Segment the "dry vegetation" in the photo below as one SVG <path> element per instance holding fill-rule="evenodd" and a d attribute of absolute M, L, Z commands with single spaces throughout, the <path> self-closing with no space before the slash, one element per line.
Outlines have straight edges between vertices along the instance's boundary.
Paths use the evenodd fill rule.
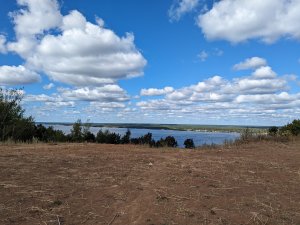
<path fill-rule="evenodd" d="M 139 146 L 123 145 L 75 144 L 61 144 L 57 145 L 43 144 L 17 145 L 0 145 L 0 224 L 45 225 L 87 224 L 94 225 L 98 224 L 111 225 L 142 224 L 151 225 L 192 224 L 300 224 L 300 140 L 286 143 L 263 141 L 258 143 L 251 142 L 243 145 L 222 147 L 214 149 L 192 150 L 152 149 Z"/>

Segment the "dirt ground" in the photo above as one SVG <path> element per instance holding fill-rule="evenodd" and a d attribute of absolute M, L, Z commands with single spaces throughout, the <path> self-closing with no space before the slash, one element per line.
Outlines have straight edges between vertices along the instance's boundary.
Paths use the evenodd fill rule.
<path fill-rule="evenodd" d="M 300 141 L 286 143 L 262 142 L 214 149 L 196 150 L 151 149 L 145 147 L 126 145 L 72 144 L 62 144 L 0 145 L 0 224 L 45 225 L 69 225 L 85 224 L 124 225 L 135 224 L 139 225 L 206 224 L 284 224 L 289 225 L 300 224 Z"/>

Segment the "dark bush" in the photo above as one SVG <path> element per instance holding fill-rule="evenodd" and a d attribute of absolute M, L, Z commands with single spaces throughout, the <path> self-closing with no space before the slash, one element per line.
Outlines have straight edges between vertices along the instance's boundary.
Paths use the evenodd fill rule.
<path fill-rule="evenodd" d="M 131 131 L 128 129 L 124 136 L 121 138 L 121 144 L 129 144 L 130 143 Z"/>
<path fill-rule="evenodd" d="M 96 142 L 99 143 L 105 143 L 106 137 L 103 131 L 100 129 L 97 134 L 96 137 Z"/>
<path fill-rule="evenodd" d="M 300 133 L 300 120 L 294 120 L 293 122 L 286 125 L 279 129 L 281 130 L 279 131 L 281 135 L 286 135 L 290 134 L 296 136 L 298 136 Z"/>
<path fill-rule="evenodd" d="M 176 139 L 172 136 L 167 136 L 166 138 L 162 138 L 156 142 L 155 143 L 155 147 L 177 147 L 178 145 Z"/>
<path fill-rule="evenodd" d="M 185 148 L 191 149 L 195 148 L 195 147 L 193 139 L 186 139 L 184 142 Z"/>
<path fill-rule="evenodd" d="M 72 140 L 68 140 L 67 136 L 60 130 L 56 130 L 51 126 L 47 128 L 41 124 L 35 126 L 35 139 L 36 137 L 39 141 L 46 142 L 63 142 L 70 141 Z"/>
<path fill-rule="evenodd" d="M 178 145 L 176 139 L 172 136 L 167 136 L 165 139 L 165 143 L 167 147 L 177 147 Z"/>
<path fill-rule="evenodd" d="M 34 136 L 35 130 L 34 122 L 32 117 L 28 117 L 28 118 L 24 116 L 24 111 L 21 106 L 22 94 L 22 90 L 13 89 L 9 90 L 5 90 L 0 87 L 0 141 L 4 141 L 10 139 L 17 141 L 32 141 Z"/>
<path fill-rule="evenodd" d="M 95 142 L 96 140 L 96 138 L 94 134 L 89 131 L 87 131 L 84 135 L 84 141 L 89 142 Z"/>
<path fill-rule="evenodd" d="M 140 144 L 149 144 L 149 146 L 152 141 L 152 133 L 147 133 L 147 134 L 141 137 L 140 140 Z"/>
<path fill-rule="evenodd" d="M 110 131 L 106 130 L 103 132 L 102 130 L 98 130 L 100 131 L 97 133 L 96 141 L 99 143 L 114 144 L 120 144 L 121 142 L 121 138 L 119 134 L 108 132 Z"/>
<path fill-rule="evenodd" d="M 273 126 L 268 129 L 268 134 L 272 136 L 276 136 L 278 132 L 279 128 L 275 126 Z"/>

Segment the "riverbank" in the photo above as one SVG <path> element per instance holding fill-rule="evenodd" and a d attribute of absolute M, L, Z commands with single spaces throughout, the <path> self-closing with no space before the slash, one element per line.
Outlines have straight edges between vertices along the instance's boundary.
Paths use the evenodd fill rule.
<path fill-rule="evenodd" d="M 45 224 L 115 224 L 153 224 L 157 225 L 168 224 L 300 224 L 300 218 L 300 153 L 299 148 L 300 140 L 289 142 L 260 142 L 210 149 L 194 150 L 152 149 L 140 146 L 124 145 L 76 144 L 57 144 L 4 145 L 0 146 L 0 194 L 1 198 L 0 209 L 0 224 L 18 224 L 22 225 Z"/>
<path fill-rule="evenodd" d="M 90 123 L 91 128 L 92 127 L 99 128 L 114 128 L 137 129 L 141 129 L 164 130 L 187 131 L 210 132 L 215 132 L 242 133 L 246 128 L 250 129 L 255 133 L 266 133 L 269 127 L 267 126 L 249 126 L 227 125 L 203 125 L 181 124 L 151 124 L 119 123 Z M 74 124 L 72 123 L 55 123 L 39 122 L 35 124 L 41 124 L 49 126 L 61 125 L 64 126 L 71 126 Z"/>

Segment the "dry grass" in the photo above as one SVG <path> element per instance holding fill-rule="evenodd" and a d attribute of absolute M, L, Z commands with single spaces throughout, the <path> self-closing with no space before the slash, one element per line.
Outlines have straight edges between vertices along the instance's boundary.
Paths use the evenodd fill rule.
<path fill-rule="evenodd" d="M 0 145 L 0 224 L 44 225 L 87 224 L 93 225 L 100 224 L 110 225 L 123 224 L 146 224 L 150 225 L 179 224 L 300 224 L 300 140 L 289 142 L 271 142 L 266 140 L 259 142 L 251 142 L 247 144 L 229 145 L 212 149 L 193 150 L 151 149 L 138 146 L 83 144 L 69 144 L 49 145 L 45 144 L 19 145 Z"/>

